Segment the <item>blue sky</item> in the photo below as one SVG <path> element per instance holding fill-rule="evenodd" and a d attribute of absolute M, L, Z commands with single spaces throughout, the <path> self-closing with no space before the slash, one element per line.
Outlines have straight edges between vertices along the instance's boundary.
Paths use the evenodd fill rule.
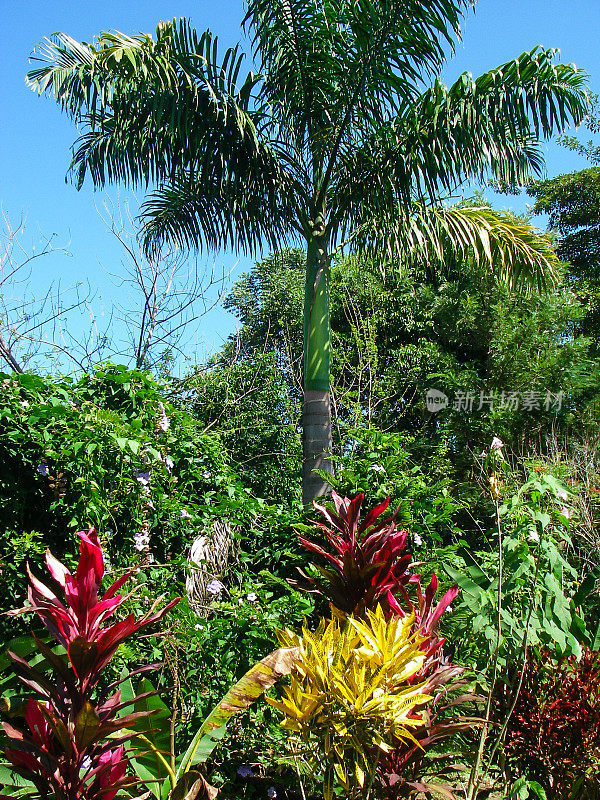
<path fill-rule="evenodd" d="M 122 254 L 99 218 L 94 204 L 101 206 L 103 195 L 87 186 L 79 192 L 64 180 L 71 146 L 77 133 L 71 121 L 48 99 L 36 97 L 24 84 L 30 52 L 43 37 L 59 29 L 86 41 L 101 30 L 112 28 L 126 32 L 153 31 L 158 20 L 188 15 L 198 29 L 211 28 L 225 47 L 241 39 L 239 27 L 244 8 L 242 0 L 114 0 L 86 4 L 78 0 L 0 0 L 2 19 L 0 55 L 0 177 L 0 198 L 4 210 L 15 222 L 23 213 L 27 218 L 27 242 L 39 241 L 41 235 L 56 234 L 56 244 L 68 244 L 70 257 L 59 255 L 40 260 L 32 280 L 39 291 L 53 279 L 59 279 L 64 287 L 86 278 L 99 292 L 98 309 L 107 314 L 121 291 L 107 274 L 119 272 Z M 475 13 L 466 18 L 463 40 L 443 76 L 450 82 L 464 69 L 478 74 L 540 44 L 561 49 L 561 60 L 573 62 L 589 73 L 592 89 L 600 93 L 600 5 L 598 0 L 480 0 Z M 235 320 L 218 307 L 200 321 L 196 344 L 199 359 L 216 349 L 235 326 Z M 586 166 L 580 158 L 551 143 L 546 147 L 549 176 Z M 204 259 L 239 274 L 250 266 L 250 261 L 231 252 Z M 501 198 L 500 204 L 522 210 L 525 200 Z M 115 188 L 108 192 L 115 199 Z"/>

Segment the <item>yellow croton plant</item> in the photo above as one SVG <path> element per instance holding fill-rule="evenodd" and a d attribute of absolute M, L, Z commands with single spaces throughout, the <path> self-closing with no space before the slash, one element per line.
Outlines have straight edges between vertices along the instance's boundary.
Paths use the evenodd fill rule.
<path fill-rule="evenodd" d="M 362 788 L 375 771 L 379 751 L 388 752 L 399 739 L 415 740 L 410 729 L 423 724 L 422 716 L 417 709 L 432 698 L 424 692 L 424 683 L 415 678 L 426 658 L 420 648 L 423 638 L 412 632 L 413 616 L 386 618 L 380 605 L 374 612 L 367 610 L 366 619 L 323 620 L 313 633 L 304 625 L 301 637 L 288 630 L 277 634 L 283 647 L 297 647 L 299 655 L 281 701 L 270 698 L 266 701 L 285 715 L 283 726 L 301 737 L 306 742 L 318 740 L 325 762 L 324 800 L 333 797 L 333 785 L 336 778 L 348 792 L 357 784 Z"/>

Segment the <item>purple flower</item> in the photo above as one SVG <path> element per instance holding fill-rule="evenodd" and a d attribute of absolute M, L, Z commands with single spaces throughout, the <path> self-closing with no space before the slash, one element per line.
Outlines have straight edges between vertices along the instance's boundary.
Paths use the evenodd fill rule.
<path fill-rule="evenodd" d="M 81 764 L 81 768 L 87 771 L 91 768 L 92 764 L 92 761 L 91 756 L 87 755 L 82 759 Z"/>
<path fill-rule="evenodd" d="M 145 471 L 141 470 L 136 470 L 134 474 L 135 478 L 141 485 L 145 487 L 149 485 L 150 479 L 150 471 L 148 470 Z"/>
<path fill-rule="evenodd" d="M 208 480 L 212 477 L 212 473 L 208 470 L 204 470 L 202 474 L 203 479 Z"/>
<path fill-rule="evenodd" d="M 185 509 L 181 509 L 180 513 L 180 517 L 183 519 L 191 519 L 192 515 Z"/>
<path fill-rule="evenodd" d="M 206 588 L 207 592 L 213 595 L 217 595 L 224 589 L 224 585 L 217 579 L 213 579 L 207 584 Z"/>
<path fill-rule="evenodd" d="M 45 477 L 48 476 L 49 472 L 49 468 L 47 464 L 45 463 L 40 463 L 36 468 L 37 472 L 41 475 Z"/>
<path fill-rule="evenodd" d="M 267 791 L 267 797 L 272 799 L 277 797 L 277 793 L 274 787 L 270 787 Z"/>
<path fill-rule="evenodd" d="M 240 765 L 237 770 L 237 774 L 245 778 L 253 775 L 252 770 L 249 766 L 245 765 Z"/>

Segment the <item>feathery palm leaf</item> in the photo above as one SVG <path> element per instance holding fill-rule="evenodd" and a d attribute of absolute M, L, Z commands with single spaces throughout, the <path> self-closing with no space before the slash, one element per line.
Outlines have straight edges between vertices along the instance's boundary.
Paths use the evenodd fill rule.
<path fill-rule="evenodd" d="M 554 284 L 558 278 L 560 264 L 549 237 L 531 225 L 505 212 L 495 211 L 488 207 L 464 206 L 460 205 L 427 207 L 421 203 L 415 203 L 409 216 L 398 206 L 396 216 L 391 214 L 363 229 L 352 243 L 357 250 L 381 254 L 386 247 L 388 256 L 406 262 L 420 263 L 427 268 L 468 261 L 494 273 L 497 278 L 513 288 L 517 285 L 526 291 L 533 287 L 542 290 Z"/>
<path fill-rule="evenodd" d="M 217 42 L 208 32 L 200 36 L 184 21 L 160 24 L 155 41 L 148 35 L 129 37 L 119 33 L 103 33 L 93 45 L 80 43 L 61 33 L 45 41 L 37 57 L 45 65 L 29 72 L 28 82 L 40 92 L 52 93 L 62 107 L 84 125 L 84 132 L 75 144 L 72 165 L 81 186 L 88 170 L 95 184 L 121 181 L 145 185 L 169 182 L 167 189 L 180 191 L 184 182 L 191 187 L 203 186 L 204 198 L 196 207 L 206 212 L 202 218 L 209 227 L 199 241 L 217 248 L 237 243 L 239 234 L 249 250 L 255 250 L 270 218 L 276 233 L 286 224 L 281 221 L 291 195 L 291 180 L 272 148 L 264 142 L 257 128 L 262 122 L 262 112 L 251 107 L 251 94 L 257 80 L 250 71 L 237 90 L 242 57 L 236 48 L 228 49 L 222 62 L 218 61 Z M 238 201 L 244 212 L 233 213 L 227 224 L 217 225 L 234 206 L 223 199 L 235 195 L 257 195 L 249 202 Z M 278 236 L 267 236 L 267 242 L 274 247 Z M 261 214 L 252 218 L 252 210 Z"/>
<path fill-rule="evenodd" d="M 586 110 L 585 75 L 571 65 L 553 64 L 554 51 L 536 49 L 475 79 L 465 72 L 449 89 L 438 81 L 422 95 L 415 107 L 376 129 L 365 143 L 348 154 L 341 154 L 332 178 L 330 215 L 333 225 L 339 225 L 343 236 L 401 202 L 408 206 L 416 198 L 432 199 L 453 192 L 466 178 L 479 179 L 491 178 L 512 184 L 522 184 L 542 171 L 543 163 L 538 141 L 539 135 L 550 136 L 570 119 L 580 122 Z"/>
<path fill-rule="evenodd" d="M 318 3 L 301 0 L 250 0 L 244 23 L 252 37 L 256 58 L 267 79 L 262 88 L 265 100 L 272 106 L 280 128 L 279 135 L 291 143 L 311 164 L 315 181 L 326 179 L 340 149 L 353 148 L 373 127 L 416 101 L 426 76 L 437 74 L 444 60 L 444 48 L 453 44 L 460 34 L 460 19 L 473 0 L 408 0 L 401 4 L 391 0 L 356 0 L 352 3 L 342 0 L 328 0 Z"/>

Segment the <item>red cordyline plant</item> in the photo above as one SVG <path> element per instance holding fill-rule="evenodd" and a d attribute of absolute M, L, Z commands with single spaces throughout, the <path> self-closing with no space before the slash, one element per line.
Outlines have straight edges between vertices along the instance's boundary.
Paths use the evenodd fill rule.
<path fill-rule="evenodd" d="M 389 616 L 415 614 L 414 631 L 425 637 L 421 647 L 427 656 L 420 671 L 411 680 L 424 684 L 423 691 L 434 696 L 430 709 L 424 714 L 424 725 L 412 731 L 418 744 L 402 741 L 394 751 L 378 755 L 378 776 L 390 797 L 404 797 L 427 788 L 419 779 L 406 782 L 407 769 L 417 776 L 427 745 L 468 727 L 471 723 L 443 722 L 441 713 L 455 703 L 475 699 L 467 695 L 451 700 L 447 698 L 448 690 L 454 692 L 463 685 L 455 679 L 464 669 L 448 661 L 443 652 L 444 638 L 436 631 L 439 621 L 458 594 L 458 586 L 451 587 L 436 604 L 438 580 L 434 573 L 426 589 L 421 586 L 421 576 L 410 571 L 412 557 L 406 550 L 408 531 L 396 529 L 395 514 L 384 516 L 389 504 L 389 498 L 370 510 L 362 519 L 360 514 L 365 495 L 361 492 L 351 499 L 332 492 L 333 510 L 315 503 L 315 508 L 325 517 L 325 522 L 313 522 L 326 540 L 325 545 L 300 536 L 300 543 L 307 549 L 324 560 L 326 564 L 315 564 L 319 577 L 303 576 L 313 590 L 328 600 L 334 614 L 364 616 L 367 609 L 374 610 L 379 603 Z M 444 703 L 437 703 L 443 693 Z"/>
<path fill-rule="evenodd" d="M 600 796 L 600 652 L 587 648 L 579 659 L 574 656 L 556 662 L 547 650 L 537 656 L 533 650 L 528 651 L 521 688 L 507 726 L 504 752 L 507 775 L 512 781 L 523 774 L 542 785 L 549 800 L 598 800 Z M 520 670 L 514 669 L 508 672 L 506 683 L 500 686 L 497 697 L 496 720 L 499 725 L 503 723 L 512 707 L 515 688 L 519 684 Z"/>
<path fill-rule="evenodd" d="M 64 601 L 50 588 L 36 578 L 29 570 L 28 606 L 10 613 L 14 615 L 34 611 L 66 654 L 66 661 L 39 638 L 34 637 L 40 652 L 47 661 L 51 675 L 36 669 L 14 653 L 9 653 L 17 678 L 32 694 L 26 705 L 24 724 L 2 723 L 9 742 L 5 752 L 15 772 L 33 783 L 43 800 L 51 796 L 56 800 L 112 800 L 120 788 L 135 781 L 126 774 L 128 760 L 124 745 L 136 733 L 128 733 L 148 712 L 123 713 L 126 708 L 151 693 L 144 694 L 127 703 L 122 702 L 118 683 L 108 688 L 108 697 L 98 697 L 97 686 L 102 672 L 118 648 L 127 638 L 161 619 L 181 598 L 176 598 L 158 611 L 159 599 L 143 618 L 136 621 L 132 613 L 117 622 L 107 622 L 128 598 L 117 593 L 134 571 L 129 572 L 111 585 L 100 600 L 98 593 L 105 572 L 102 551 L 95 529 L 77 533 L 81 541 L 78 565 L 75 576 L 47 550 L 46 563 L 53 580 L 62 590 Z"/>

